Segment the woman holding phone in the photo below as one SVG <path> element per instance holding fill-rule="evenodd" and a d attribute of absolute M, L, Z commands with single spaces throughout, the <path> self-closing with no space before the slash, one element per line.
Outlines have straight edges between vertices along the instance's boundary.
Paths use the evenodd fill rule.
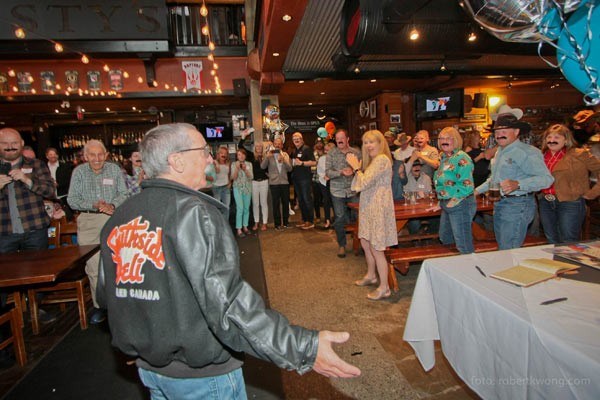
<path fill-rule="evenodd" d="M 236 154 L 237 156 L 237 161 L 233 164 L 232 169 L 233 192 L 236 205 L 236 227 L 238 237 L 245 237 L 248 232 L 248 227 L 250 206 L 252 191 L 252 185 L 253 173 L 252 164 L 246 160 L 246 149 L 238 149 Z"/>

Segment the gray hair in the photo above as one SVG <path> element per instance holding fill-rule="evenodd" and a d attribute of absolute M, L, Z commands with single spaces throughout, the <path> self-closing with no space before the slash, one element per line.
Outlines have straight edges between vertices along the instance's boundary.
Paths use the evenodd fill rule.
<path fill-rule="evenodd" d="M 88 153 L 89 148 L 95 146 L 101 147 L 106 154 L 107 150 L 103 142 L 100 141 L 95 139 L 91 139 L 86 142 L 84 146 L 84 154 Z"/>
<path fill-rule="evenodd" d="M 191 140 L 187 133 L 189 131 L 197 131 L 193 125 L 185 123 L 171 123 L 157 126 L 146 133 L 139 147 L 142 157 L 142 164 L 145 174 L 150 178 L 154 178 L 168 171 L 169 166 L 168 159 L 168 155 L 184 150 L 189 149 L 192 145 Z"/>

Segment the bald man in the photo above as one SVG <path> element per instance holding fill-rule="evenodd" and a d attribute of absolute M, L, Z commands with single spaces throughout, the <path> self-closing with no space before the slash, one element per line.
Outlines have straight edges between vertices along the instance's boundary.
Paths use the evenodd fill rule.
<path fill-rule="evenodd" d="M 23 156 L 24 141 L 18 131 L 11 128 L 2 128 L 0 134 L 0 253 L 13 252 L 23 250 L 35 250 L 48 248 L 47 229 L 50 222 L 50 218 L 45 210 L 43 199 L 54 197 L 54 184 L 48 168 L 42 161 L 36 159 Z"/>

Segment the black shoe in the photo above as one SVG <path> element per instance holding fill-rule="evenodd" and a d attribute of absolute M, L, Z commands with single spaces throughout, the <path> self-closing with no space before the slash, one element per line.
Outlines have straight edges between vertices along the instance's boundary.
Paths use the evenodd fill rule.
<path fill-rule="evenodd" d="M 106 310 L 97 308 L 94 308 L 94 310 L 90 318 L 90 324 L 94 325 L 102 323 L 106 318 Z"/>
<path fill-rule="evenodd" d="M 38 309 L 38 321 L 43 324 L 47 324 L 56 321 L 57 317 L 57 316 L 42 309 Z"/>

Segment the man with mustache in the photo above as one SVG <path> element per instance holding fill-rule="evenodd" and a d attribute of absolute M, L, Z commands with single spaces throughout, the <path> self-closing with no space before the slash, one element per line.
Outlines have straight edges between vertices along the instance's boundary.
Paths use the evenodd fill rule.
<path fill-rule="evenodd" d="M 108 154 L 103 143 L 97 140 L 89 140 L 84 147 L 84 156 L 87 162 L 75 168 L 73 172 L 68 193 L 67 201 L 71 208 L 80 212 L 77 222 L 77 232 L 78 243 L 82 245 L 99 244 L 101 229 L 117 207 L 124 202 L 127 196 L 127 187 L 120 167 L 113 163 L 105 163 Z M 89 278 L 94 306 L 94 311 L 90 319 L 90 324 L 98 324 L 105 320 L 106 316 L 105 311 L 99 308 L 96 298 L 96 289 L 98 274 L 98 265 L 100 257 L 98 252 L 86 262 L 86 272 Z"/>
<path fill-rule="evenodd" d="M 407 171 L 411 171 L 412 165 L 417 159 L 422 163 L 421 172 L 428 175 L 432 179 L 435 171 L 440 165 L 438 149 L 429 145 L 429 132 L 425 130 L 421 130 L 416 133 L 413 141 L 415 149 L 407 163 L 406 168 Z"/>
<path fill-rule="evenodd" d="M 495 123 L 493 129 L 495 138 L 499 147 L 491 163 L 491 175 L 483 184 L 476 188 L 475 195 L 488 191 L 491 183 L 500 184 L 501 198 L 495 205 L 493 218 L 495 235 L 500 250 L 520 247 L 525 239 L 527 228 L 533 219 L 536 211 L 535 192 L 550 186 L 554 179 L 545 165 L 541 151 L 533 146 L 521 142 L 518 138 L 521 129 L 528 129 L 528 124 L 519 120 L 523 115 L 522 110 L 504 105 L 499 109 L 499 113 L 491 116 Z"/>
<path fill-rule="evenodd" d="M 18 131 L 11 128 L 2 128 L 0 134 L 0 254 L 25 250 L 40 250 L 48 248 L 48 234 L 47 230 L 50 223 L 50 218 L 44 207 L 44 198 L 53 198 L 55 193 L 54 183 L 47 167 L 42 161 L 36 159 L 23 156 L 24 142 Z M 15 361 L 10 359 L 5 350 L 0 350 L 0 368 L 9 366 Z M 40 309 L 40 321 L 49 323 L 57 318 Z M 6 303 L 7 292 L 0 292 L 0 307 L 4 307 Z M 0 329 L 0 343 L 5 336 Z"/>

